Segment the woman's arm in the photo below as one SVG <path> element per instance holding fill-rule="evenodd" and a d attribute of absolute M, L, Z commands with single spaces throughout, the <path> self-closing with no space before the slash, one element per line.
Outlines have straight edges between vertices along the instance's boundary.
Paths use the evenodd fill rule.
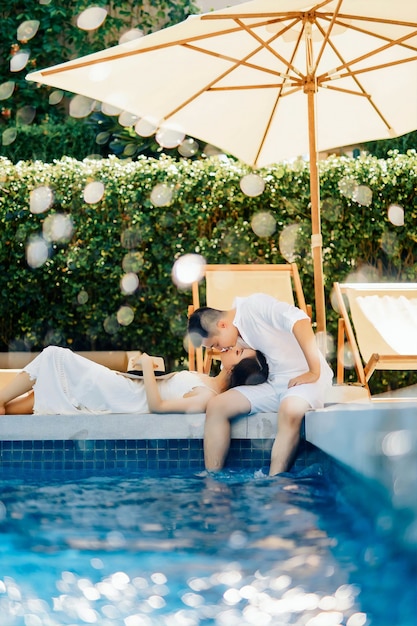
<path fill-rule="evenodd" d="M 198 413 L 205 412 L 207 405 L 209 399 L 213 397 L 214 392 L 205 387 L 198 387 L 191 392 L 180 398 L 167 400 L 162 400 L 159 392 L 158 385 L 154 372 L 154 364 L 151 356 L 144 353 L 140 357 L 143 374 L 143 379 L 146 393 L 147 401 L 150 411 L 156 413 Z"/>
<path fill-rule="evenodd" d="M 288 387 L 292 387 L 301 384 L 316 382 L 319 378 L 321 369 L 320 364 L 319 351 L 311 324 L 310 320 L 304 319 L 296 322 L 293 327 L 293 332 L 303 352 L 306 359 L 309 371 L 295 377 L 289 381 Z"/>

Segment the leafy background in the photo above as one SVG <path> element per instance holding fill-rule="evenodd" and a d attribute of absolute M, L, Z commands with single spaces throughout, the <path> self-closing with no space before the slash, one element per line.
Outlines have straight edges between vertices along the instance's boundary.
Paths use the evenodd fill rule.
<path fill-rule="evenodd" d="M 280 263 L 293 260 L 298 264 L 307 302 L 314 304 L 313 268 L 310 247 L 309 170 L 303 161 L 262 169 L 259 173 L 265 181 L 265 190 L 260 196 L 250 197 L 241 192 L 240 181 L 251 169 L 231 160 L 215 158 L 194 161 L 178 160 L 166 156 L 160 159 L 141 157 L 136 161 L 121 161 L 115 158 L 79 161 L 67 158 L 48 164 L 39 161 L 14 164 L 3 158 L 0 162 L 0 183 L 2 190 L 0 206 L 1 235 L 0 260 L 0 348 L 38 350 L 52 342 L 77 349 L 141 349 L 164 355 L 170 367 L 179 367 L 188 359 L 183 344 L 191 292 L 177 287 L 172 280 L 172 267 L 176 259 L 187 253 L 199 253 L 210 263 Z M 331 306 L 333 281 L 354 280 L 374 280 L 415 281 L 417 266 L 417 154 L 411 150 L 406 156 L 396 153 L 387 159 L 365 156 L 360 158 L 334 157 L 320 163 L 324 268 L 329 332 L 335 342 L 337 313 Z M 33 236 L 42 236 L 49 215 L 61 214 L 71 216 L 73 231 L 67 239 L 49 242 L 49 257 L 40 267 L 30 268 L 27 261 L 27 245 Z M 47 185 L 54 193 L 54 203 L 45 213 L 35 214 L 30 211 L 30 192 Z M 345 189 L 352 181 L 371 190 L 372 198 L 365 206 L 345 194 Z M 92 205 L 84 200 L 85 186 L 94 181 L 104 183 L 104 196 Z M 272 218 L 275 229 L 264 237 L 252 229 L 253 218 L 260 214 Z M 131 295 L 121 292 L 120 281 L 128 270 L 139 277 L 139 288 Z M 172 191 L 172 199 L 163 206 L 155 205 L 151 198 L 152 191 L 160 183 Z M 396 226 L 389 221 L 387 210 L 392 203 L 404 207 L 404 225 Z M 116 317 L 122 306 L 129 306 L 135 319 L 129 324 L 120 324 Z M 285 252 L 282 240 L 288 226 L 296 231 L 295 245 Z M 398 376 L 393 373 L 388 380 L 382 376 L 382 386 L 397 385 Z M 400 380 L 413 381 L 411 373 Z"/>

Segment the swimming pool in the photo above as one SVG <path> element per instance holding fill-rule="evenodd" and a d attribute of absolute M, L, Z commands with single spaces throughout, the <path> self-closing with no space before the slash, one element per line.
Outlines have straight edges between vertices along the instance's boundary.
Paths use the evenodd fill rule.
<path fill-rule="evenodd" d="M 328 479 L 322 465 L 314 463 L 297 472 L 270 479 L 259 470 L 229 470 L 214 476 L 189 470 L 170 475 L 136 472 L 84 477 L 2 478 L 0 482 L 0 616 L 1 626 L 44 626 L 94 624 L 102 626 L 282 626 L 288 625 L 321 626 L 416 626 L 416 572 L 414 560 L 388 539 L 381 522 L 359 513 Z"/>

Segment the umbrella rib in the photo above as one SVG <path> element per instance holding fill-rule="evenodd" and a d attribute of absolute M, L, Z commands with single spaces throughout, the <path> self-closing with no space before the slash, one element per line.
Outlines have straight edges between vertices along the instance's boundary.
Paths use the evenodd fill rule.
<path fill-rule="evenodd" d="M 40 71 L 41 76 L 46 76 L 50 75 L 99 64 L 145 53 L 166 48 L 188 44 L 191 42 L 203 40 L 226 34 L 232 34 L 241 30 L 238 26 L 222 31 L 218 31 L 188 38 L 180 39 L 162 44 L 158 44 L 137 50 L 131 50 L 107 56 L 103 58 L 86 60 L 82 62 L 75 63 L 68 67 L 66 63 L 60 65 L 52 68 Z"/>
<path fill-rule="evenodd" d="M 287 71 L 291 70 L 297 75 L 301 78 L 303 78 L 303 75 L 292 63 L 294 56 L 292 57 L 291 62 L 282 57 L 274 50 L 270 47 L 270 43 L 274 41 L 299 21 L 297 20 L 293 21 L 292 23 L 287 25 L 283 30 L 277 33 L 267 41 L 263 41 L 259 36 L 254 33 L 252 29 L 253 25 L 249 27 L 240 20 L 236 18 L 236 23 L 239 24 L 240 28 L 244 30 L 257 41 L 261 44 L 261 48 L 267 49 L 269 53 L 280 61 L 287 67 Z"/>
<path fill-rule="evenodd" d="M 281 87 L 275 100 L 268 122 L 266 126 L 256 154 L 255 163 L 257 162 L 269 131 L 269 129 L 272 123 L 272 120 L 279 104 L 280 98 L 283 97 L 282 87 Z M 302 38 L 303 28 L 299 34 L 295 45 L 292 54 L 291 58 L 289 62 L 288 69 L 292 65 L 300 44 Z M 291 92 L 287 92 L 287 95 L 294 92 L 299 90 L 297 89 L 295 90 L 291 90 Z"/>
<path fill-rule="evenodd" d="M 390 130 L 391 126 L 375 103 L 370 95 L 366 91 L 357 77 L 357 73 L 361 73 L 361 70 L 355 72 L 351 71 L 349 62 L 345 62 L 338 49 L 334 45 L 332 41 L 329 41 L 329 45 L 331 46 L 337 57 L 341 60 L 343 65 L 340 67 L 346 68 L 346 74 L 337 76 L 340 78 L 350 76 L 358 86 L 359 92 L 350 91 L 342 88 L 338 88 L 337 86 L 323 85 L 324 79 L 331 80 L 331 77 L 326 74 L 317 78 L 317 83 L 328 88 L 353 95 L 359 96 L 367 98 L 369 103 L 375 111 L 388 130 Z M 318 25 L 320 31 L 322 27 Z M 381 66 L 382 67 L 386 67 L 386 64 Z M 369 72 L 369 69 L 365 70 Z"/>
<path fill-rule="evenodd" d="M 389 19 L 380 18 L 376 17 L 355 15 L 351 14 L 346 14 L 340 13 L 337 18 L 342 19 L 363 21 L 381 24 L 386 24 L 391 25 L 408 27 L 415 28 L 416 26 L 416 22 L 408 22 Z M 333 14 L 331 13 L 322 13 L 321 16 L 327 19 Z M 352 26 L 349 22 L 348 28 L 352 28 Z M 370 34 L 374 34 L 367 31 L 364 31 Z"/>
<path fill-rule="evenodd" d="M 249 63 L 245 61 L 242 62 L 235 58 L 216 52 L 199 47 L 199 46 L 184 44 L 183 47 L 211 56 L 213 56 L 217 58 L 235 63 L 237 65 L 242 65 L 242 66 L 261 71 L 264 73 L 268 73 L 278 77 L 282 77 L 284 73 L 273 70 L 269 68 L 259 66 L 253 63 Z M 260 46 L 255 52 L 256 54 L 261 48 Z"/>
<path fill-rule="evenodd" d="M 348 69 L 348 65 L 344 64 L 341 68 L 346 68 L 346 73 L 342 74 L 335 70 L 331 74 L 329 73 L 324 74 L 316 79 L 322 84 L 323 82 L 332 80 L 332 76 L 337 73 L 337 79 L 344 78 L 348 76 L 352 76 L 353 78 L 359 74 L 362 74 L 399 65 L 406 63 L 413 62 L 417 60 L 417 54 L 416 56 L 381 64 L 367 67 L 362 69 L 355 70 L 354 74 Z"/>
<path fill-rule="evenodd" d="M 218 12 L 209 13 L 202 15 L 200 19 L 203 20 L 214 20 L 241 19 L 242 17 L 246 19 L 256 19 L 260 18 L 277 20 L 275 19 L 282 19 L 297 18 L 297 22 L 302 14 L 298 11 L 292 11 L 282 12 L 278 11 L 276 12 L 266 12 L 253 13 L 245 15 L 239 13 L 215 14 Z M 331 3 L 334 0 L 324 0 L 309 11 L 314 11 Z"/>
<path fill-rule="evenodd" d="M 398 40 L 391 41 L 386 45 L 379 48 L 367 54 L 347 62 L 343 58 L 334 44 L 332 40 L 328 42 L 337 56 L 341 59 L 342 64 L 330 72 L 323 73 L 317 77 L 317 81 L 320 85 L 325 81 L 332 80 L 332 76 L 337 75 L 337 78 L 343 78 L 350 76 L 354 79 L 359 74 L 365 73 L 379 69 L 401 64 L 407 62 L 411 62 L 416 60 L 416 57 L 410 57 L 403 59 L 364 68 L 357 70 L 350 70 L 351 65 L 352 65 L 370 58 L 383 51 L 395 45 L 399 41 L 401 42 L 405 39 L 414 35 L 411 33 Z M 319 23 L 316 24 L 322 35 L 324 35 L 324 30 Z M 346 70 L 346 74 L 341 74 L 341 70 Z M 407 46 L 407 49 L 416 50 L 410 46 Z"/>
<path fill-rule="evenodd" d="M 322 56 L 329 40 L 330 35 L 338 15 L 339 9 L 343 1 L 344 0 L 339 0 L 338 4 L 333 14 L 328 28 L 324 36 L 324 40 L 323 41 L 319 52 L 316 59 L 313 74 L 316 75 L 317 69 L 319 65 Z M 317 21 L 317 16 L 315 13 L 315 23 L 318 29 L 321 31 L 321 27 Z"/>
<path fill-rule="evenodd" d="M 364 92 L 360 92 L 340 87 L 338 87 L 334 85 L 324 85 L 323 88 L 330 90 L 348 94 L 355 96 L 363 97 L 368 99 L 372 99 L 370 95 Z"/>
<path fill-rule="evenodd" d="M 256 49 L 251 51 L 247 56 L 240 60 L 234 61 L 234 65 L 217 77 L 210 83 L 203 87 L 169 113 L 165 115 L 165 119 L 168 119 L 184 108 L 190 103 L 203 93 L 208 91 L 221 90 L 222 88 L 216 88 L 213 86 L 238 67 L 245 64 L 247 60 L 257 53 L 262 49 L 267 47 L 270 41 L 272 41 L 279 35 L 275 34 L 267 43 L 263 41 L 259 38 L 249 29 L 242 25 L 249 35 L 251 35 L 261 44 Z M 283 59 L 279 59 L 287 66 L 287 71 L 291 69 L 298 74 L 300 73 L 291 65 L 299 43 L 299 39 L 298 41 L 290 61 L 286 61 Z M 282 89 L 282 85 L 275 85 L 276 88 Z M 292 24 L 286 27 L 284 31 L 291 28 Z M 275 57 L 277 56 L 272 49 L 270 51 Z M 251 88 L 260 88 L 256 85 Z M 267 127 L 268 130 L 270 122 L 269 120 Z M 276 103 L 273 108 L 276 109 Z M 265 134 L 262 143 L 263 143 L 266 133 Z M 296 81 L 296 78 L 291 79 Z M 270 118 L 272 119 L 273 112 Z"/>
<path fill-rule="evenodd" d="M 200 89 L 196 92 L 189 98 L 183 102 L 177 107 L 165 116 L 165 119 L 168 119 L 174 115 L 179 111 L 185 108 L 188 104 L 194 100 L 203 93 L 207 91 L 216 89 L 213 86 L 238 67 L 246 62 L 250 58 L 265 46 L 261 40 L 261 45 L 256 48 L 257 49 L 251 51 L 247 56 L 242 59 L 238 61 L 236 60 L 233 65 L 220 75 L 218 76 L 209 83 Z"/>
<path fill-rule="evenodd" d="M 409 50 L 415 51 L 416 47 L 412 45 L 406 45 L 400 40 L 393 40 L 388 37 L 383 35 L 379 33 L 375 33 L 371 31 L 349 24 L 343 22 L 338 20 L 337 23 L 339 25 L 349 29 L 365 35 L 374 37 L 375 39 L 379 39 L 383 41 L 387 41 L 393 45 L 398 45 L 402 48 Z M 411 25 L 406 25 L 414 28 L 411 34 L 406 37 L 415 35 L 417 31 L 417 24 L 413 24 Z"/>
<path fill-rule="evenodd" d="M 250 90 L 255 89 L 281 89 L 284 87 L 284 83 L 280 84 L 269 84 L 241 85 L 237 85 L 221 87 L 209 87 L 208 90 L 213 92 L 222 91 Z M 301 82 L 298 88 L 299 89 L 301 85 Z"/>

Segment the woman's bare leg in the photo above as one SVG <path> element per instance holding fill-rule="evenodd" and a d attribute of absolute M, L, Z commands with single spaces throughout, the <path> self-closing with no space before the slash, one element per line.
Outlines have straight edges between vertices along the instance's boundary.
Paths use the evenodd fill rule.
<path fill-rule="evenodd" d="M 31 391 L 18 397 L 14 399 L 7 403 L 5 407 L 6 415 L 25 415 L 33 413 L 34 397 L 34 393 L 35 392 Z"/>
<path fill-rule="evenodd" d="M 13 410 L 13 414 L 17 414 L 19 413 L 12 408 L 19 405 L 12 405 L 11 401 L 17 400 L 21 401 L 20 397 L 32 390 L 35 381 L 31 379 L 28 373 L 24 371 L 22 371 L 6 385 L 2 388 L 0 388 L 0 414 L 10 414 L 9 405 Z M 29 404 L 26 402 L 22 404 L 22 408 L 29 407 L 31 401 L 32 407 L 30 410 L 23 411 L 22 414 L 31 413 L 33 409 L 33 394 L 30 394 Z"/>

